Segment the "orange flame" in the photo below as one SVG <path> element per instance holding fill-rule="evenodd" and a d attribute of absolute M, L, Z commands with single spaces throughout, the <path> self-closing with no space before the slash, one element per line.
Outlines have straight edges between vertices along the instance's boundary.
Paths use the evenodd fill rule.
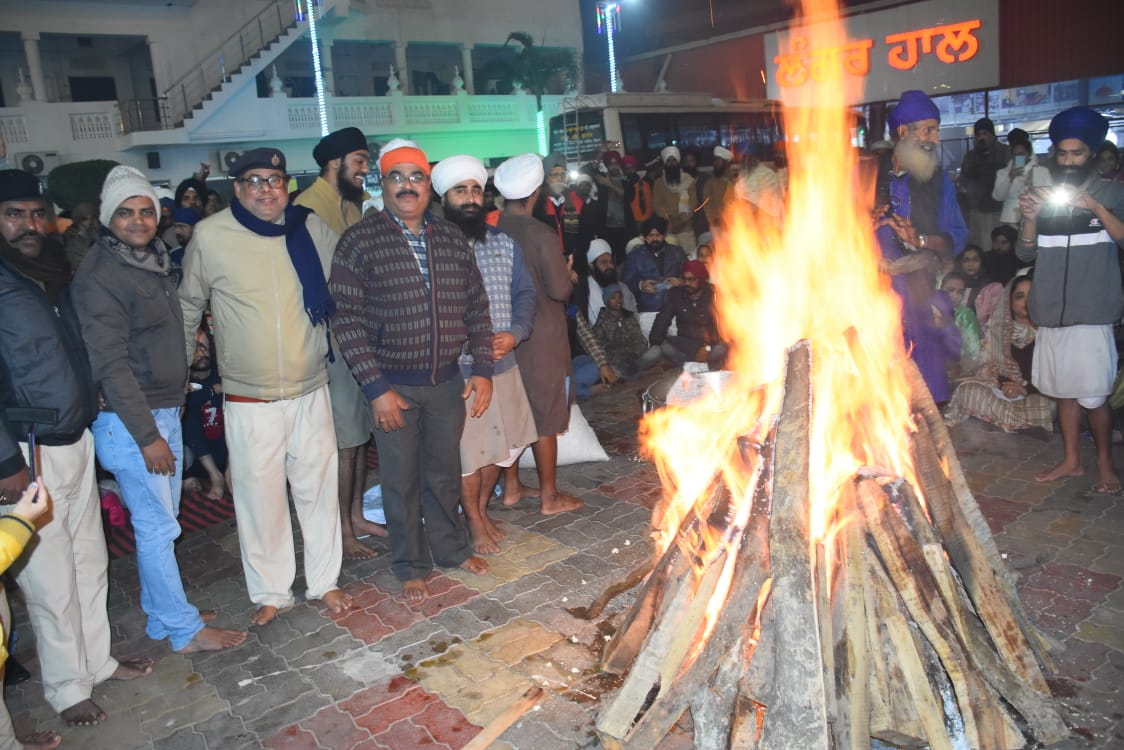
<path fill-rule="evenodd" d="M 837 507 L 841 487 L 863 466 L 876 466 L 915 482 L 909 440 L 911 421 L 909 388 L 902 366 L 907 355 L 902 341 L 900 302 L 877 264 L 879 252 L 858 177 L 857 153 L 849 140 L 853 117 L 846 106 L 849 81 L 844 77 L 808 90 L 806 99 L 784 110 L 790 176 L 782 220 L 753 212 L 743 203 L 727 212 L 727 230 L 720 235 L 711 277 L 716 278 L 720 325 L 733 350 L 728 364 L 737 382 L 722 394 L 650 414 L 642 424 L 643 443 L 657 465 L 666 490 L 653 519 L 660 551 L 677 541 L 693 554 L 721 549 L 726 534 L 705 524 L 706 504 L 717 480 L 723 481 L 734 501 L 726 520 L 730 526 L 745 526 L 759 467 L 748 465 L 736 449 L 738 437 L 763 442 L 780 407 L 787 348 L 805 338 L 812 343 L 811 499 L 810 545 L 828 539 L 841 521 Z M 803 29 L 810 48 L 833 48 L 847 43 L 834 0 L 804 0 L 804 15 L 816 21 Z M 692 537 L 684 538 L 678 532 L 685 519 L 697 519 Z"/>

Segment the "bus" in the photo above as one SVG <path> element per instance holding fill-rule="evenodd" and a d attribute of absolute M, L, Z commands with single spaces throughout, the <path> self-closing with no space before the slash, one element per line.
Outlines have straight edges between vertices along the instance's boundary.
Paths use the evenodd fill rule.
<path fill-rule="evenodd" d="M 739 155 L 751 150 L 764 161 L 772 161 L 775 150 L 783 139 L 780 104 L 771 100 L 725 101 L 703 94 L 657 93 L 601 93 L 571 97 L 562 100 L 559 114 L 549 118 L 549 151 L 564 154 L 568 164 L 575 166 L 598 158 L 605 142 L 622 153 L 634 155 L 641 164 L 650 163 L 668 145 L 697 150 L 700 166 L 711 165 L 713 148 L 721 144 Z"/>

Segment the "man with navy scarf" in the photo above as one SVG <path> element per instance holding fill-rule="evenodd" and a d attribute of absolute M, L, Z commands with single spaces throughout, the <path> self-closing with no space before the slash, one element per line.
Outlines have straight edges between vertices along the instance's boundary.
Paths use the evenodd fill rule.
<path fill-rule="evenodd" d="M 338 237 L 315 215 L 288 202 L 285 156 L 275 148 L 258 148 L 244 154 L 231 168 L 235 197 L 228 208 L 200 222 L 185 253 L 180 296 L 190 363 L 194 347 L 194 333 L 208 304 L 213 314 L 217 363 L 224 379 L 226 434 L 242 558 L 250 598 L 258 607 L 250 621 L 262 626 L 294 603 L 292 584 L 296 570 L 294 545 L 286 492 L 288 482 L 303 535 L 307 600 L 319 599 L 335 613 L 350 608 L 350 598 L 336 587 L 343 555 L 338 507 L 338 460 L 327 384 L 328 318 L 336 311 L 326 281 Z"/>

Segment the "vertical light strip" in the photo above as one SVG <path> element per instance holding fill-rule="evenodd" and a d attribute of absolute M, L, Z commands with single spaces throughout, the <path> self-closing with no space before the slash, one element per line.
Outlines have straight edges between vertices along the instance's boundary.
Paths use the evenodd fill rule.
<path fill-rule="evenodd" d="M 317 0 L 308 0 L 308 18 L 315 80 L 317 96 L 317 103 L 320 126 L 322 136 L 326 136 L 329 132 L 324 83 L 322 72 L 319 44 L 319 38 L 316 23 L 316 13 L 315 5 Z"/>
<path fill-rule="evenodd" d="M 547 145 L 547 138 L 545 114 L 543 110 L 539 108 L 536 115 L 537 125 L 537 130 L 538 150 L 540 155 L 545 156 L 548 154 Z"/>
<path fill-rule="evenodd" d="M 617 3 L 610 3 L 605 7 L 606 27 L 606 31 L 608 47 L 609 68 L 610 78 L 610 91 L 614 93 L 618 92 L 620 88 L 620 83 L 618 75 L 615 54 L 614 36 L 616 31 L 614 23 L 614 17 L 617 7 Z"/>

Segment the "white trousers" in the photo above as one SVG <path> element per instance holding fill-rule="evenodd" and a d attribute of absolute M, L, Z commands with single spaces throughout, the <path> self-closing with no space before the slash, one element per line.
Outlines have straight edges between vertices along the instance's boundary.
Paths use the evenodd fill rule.
<path fill-rule="evenodd" d="M 342 561 L 342 544 L 338 498 L 338 454 L 327 385 L 296 399 L 264 403 L 244 403 L 227 400 L 224 406 L 225 429 L 242 562 L 251 602 L 281 608 L 293 604 L 292 584 L 296 574 L 295 545 L 285 486 L 288 480 L 304 543 L 304 564 L 308 599 L 317 599 L 336 588 Z"/>
<path fill-rule="evenodd" d="M 94 440 L 88 429 L 79 441 L 69 446 L 38 446 L 38 468 L 50 494 L 51 506 L 46 522 L 40 521 L 38 533 L 14 567 L 17 582 L 23 591 L 36 640 L 46 701 L 59 712 L 91 697 L 93 686 L 111 677 L 119 664 L 110 654 L 110 630 L 107 612 L 107 574 L 108 556 L 102 524 L 94 466 Z M 28 445 L 20 443 L 26 459 Z"/>

